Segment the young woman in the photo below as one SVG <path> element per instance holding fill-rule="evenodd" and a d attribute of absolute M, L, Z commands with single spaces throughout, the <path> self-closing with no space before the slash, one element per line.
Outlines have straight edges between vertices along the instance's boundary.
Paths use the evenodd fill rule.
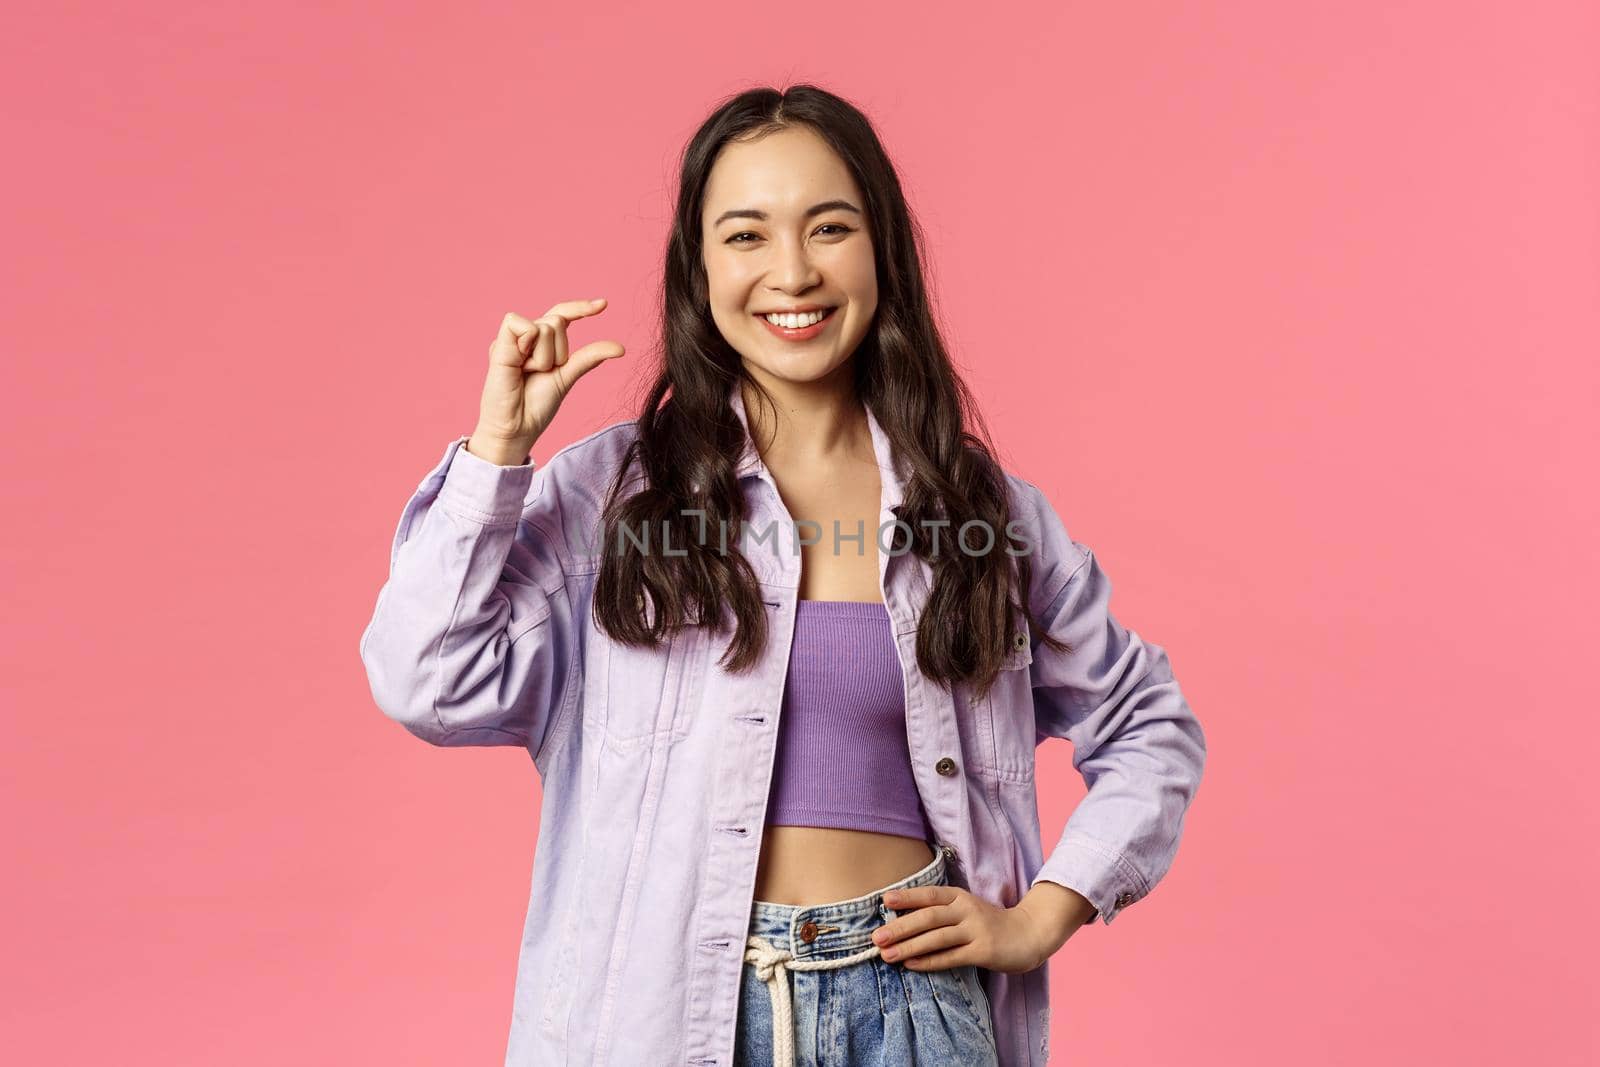
<path fill-rule="evenodd" d="M 996 463 L 935 326 L 922 276 L 920 239 L 891 164 L 864 115 L 835 95 L 803 85 L 746 92 L 720 106 L 687 145 L 664 278 L 663 365 L 638 416 L 582 437 L 535 465 L 530 453 L 578 378 L 624 350 L 608 340 L 569 350 L 568 323 L 601 313 L 604 301 L 563 301 L 535 320 L 508 313 L 492 345 L 476 430 L 451 444 L 402 512 L 387 579 L 360 647 L 375 699 L 385 713 L 434 745 L 524 745 L 544 782 L 538 841 L 506 1064 L 955 1064 L 1042 1065 L 1049 1054 L 1048 958 L 1082 925 L 1144 898 L 1170 867 L 1204 765 L 1205 741 L 1161 648 L 1120 625 L 1109 610 L 1110 583 L 1088 546 L 1072 540 L 1043 494 Z M 1041 845 L 1034 779 L 1034 746 L 1047 737 L 1069 738 L 1088 790 L 1047 859 Z"/>

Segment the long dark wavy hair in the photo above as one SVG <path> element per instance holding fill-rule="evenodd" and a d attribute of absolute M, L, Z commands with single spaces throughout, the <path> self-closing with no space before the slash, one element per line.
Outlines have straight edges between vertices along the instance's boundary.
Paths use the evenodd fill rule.
<path fill-rule="evenodd" d="M 944 687 L 960 679 L 987 693 L 1016 635 L 1016 610 L 1028 617 L 1029 556 L 1004 551 L 1010 514 L 1006 482 L 971 394 L 956 372 L 934 320 L 923 276 L 923 235 L 905 200 L 896 171 L 866 116 L 844 99 L 808 83 L 781 91 L 763 86 L 726 99 L 705 121 L 684 148 L 662 286 L 662 335 L 657 343 L 661 365 L 637 415 L 638 435 L 609 490 L 602 518 L 604 548 L 593 600 L 596 624 L 621 643 L 648 647 L 684 625 L 708 625 L 722 633 L 731 614 L 736 630 L 722 665 L 732 672 L 753 666 L 766 642 L 768 618 L 755 572 L 737 548 L 746 514 L 734 467 L 746 434 L 728 400 L 735 381 L 748 382 L 764 400 L 772 401 L 713 323 L 702 256 L 702 215 L 707 178 L 723 146 L 793 127 L 810 127 L 842 158 L 863 192 L 876 263 L 879 303 L 868 331 L 851 357 L 857 397 L 873 412 L 909 473 L 895 534 L 891 549 L 928 559 L 934 580 L 917 635 L 916 652 L 922 674 Z M 994 534 L 993 551 L 974 555 L 952 548 L 953 534 L 968 520 L 982 520 Z M 673 552 L 640 550 L 640 531 L 649 530 L 653 546 L 661 530 Z M 925 520 L 948 520 L 935 553 Z M 726 552 L 720 538 L 701 531 L 727 529 Z M 1061 650 L 1070 648 L 1046 633 L 1041 638 Z"/>

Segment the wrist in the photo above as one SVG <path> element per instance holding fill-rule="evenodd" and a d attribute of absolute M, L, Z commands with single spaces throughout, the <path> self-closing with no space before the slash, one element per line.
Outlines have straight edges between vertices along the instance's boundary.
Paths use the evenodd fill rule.
<path fill-rule="evenodd" d="M 1065 943 L 1080 927 L 1093 920 L 1097 913 L 1095 905 L 1076 891 L 1054 882 L 1042 880 L 1032 885 L 1016 905 L 1037 919 L 1046 937 L 1046 958 Z"/>
<path fill-rule="evenodd" d="M 485 434 L 476 429 L 465 444 L 466 450 L 476 457 L 498 466 L 524 466 L 529 460 L 533 441 L 516 441 Z"/>

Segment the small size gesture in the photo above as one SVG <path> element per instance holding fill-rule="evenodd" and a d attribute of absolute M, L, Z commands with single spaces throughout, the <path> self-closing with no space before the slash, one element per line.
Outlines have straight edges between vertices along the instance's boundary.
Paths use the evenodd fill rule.
<path fill-rule="evenodd" d="M 489 369 L 480 404 L 479 421 L 466 446 L 471 454 L 502 466 L 525 463 L 535 442 L 552 420 L 560 404 L 578 379 L 601 363 L 625 354 L 624 346 L 613 340 L 596 340 L 569 354 L 567 326 L 572 321 L 599 314 L 607 305 L 604 299 L 559 302 L 541 317 L 531 320 L 514 312 L 507 313 L 489 349 Z"/>

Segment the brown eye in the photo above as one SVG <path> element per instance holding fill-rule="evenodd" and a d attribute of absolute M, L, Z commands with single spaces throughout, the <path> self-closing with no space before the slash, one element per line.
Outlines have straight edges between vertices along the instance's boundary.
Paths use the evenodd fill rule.
<path fill-rule="evenodd" d="M 838 224 L 828 223 L 818 228 L 818 233 L 830 229 L 836 230 L 843 234 L 853 232 L 851 228 Z M 741 237 L 758 237 L 749 231 L 742 231 L 729 237 L 725 242 L 729 244 L 750 243 L 740 240 Z"/>

